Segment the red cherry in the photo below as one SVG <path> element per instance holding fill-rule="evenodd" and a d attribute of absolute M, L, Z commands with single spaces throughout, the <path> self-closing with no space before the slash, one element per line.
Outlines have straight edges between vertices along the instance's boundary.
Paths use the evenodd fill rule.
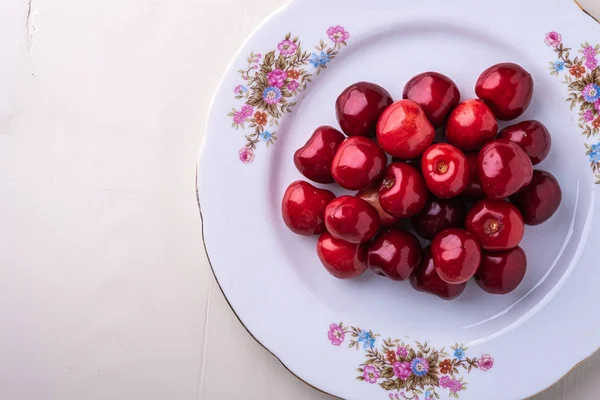
<path fill-rule="evenodd" d="M 546 127 L 540 122 L 533 120 L 528 120 L 505 128 L 500 132 L 498 137 L 502 139 L 506 139 L 515 143 L 521 147 L 529 157 L 534 165 L 541 163 L 548 156 L 551 146 L 551 137 Z"/>
<path fill-rule="evenodd" d="M 474 205 L 467 216 L 465 225 L 467 230 L 475 235 L 484 249 L 493 251 L 510 249 L 518 246 L 522 239 L 524 234 L 524 224 L 523 219 L 518 209 L 512 204 L 508 202 L 500 200 L 496 200 L 484 199 Z"/>
<path fill-rule="evenodd" d="M 477 96 L 489 105 L 498 119 L 503 120 L 512 120 L 523 114 L 530 104 L 533 94 L 534 83 L 531 76 L 525 69 L 518 65 L 513 63 L 502 63 L 493 66 L 485 70 L 478 79 L 475 88 Z"/>
<path fill-rule="evenodd" d="M 334 182 L 331 172 L 331 167 L 332 161 L 339 146 L 344 141 L 345 137 L 342 133 L 330 126 L 321 126 L 315 130 L 313 134 L 304 146 L 297 150 L 294 155 L 294 162 L 297 168 L 304 176 L 313 181 L 326 184 Z"/>
<path fill-rule="evenodd" d="M 445 199 L 430 198 L 425 207 L 421 212 L 412 218 L 412 224 L 415 231 L 420 237 L 431 241 L 438 233 L 447 228 L 463 228 L 466 214 L 466 208 L 464 202 L 458 198 L 443 200 Z"/>
<path fill-rule="evenodd" d="M 408 99 L 413 101 L 420 105 L 434 128 L 439 128 L 444 122 L 449 113 L 460 102 L 460 93 L 457 86 L 451 79 L 444 75 L 436 72 L 427 72 L 418 75 L 409 80 L 404 89 L 403 94 L 403 99 Z"/>
<path fill-rule="evenodd" d="M 441 279 L 449 283 L 458 284 L 467 282 L 476 272 L 480 265 L 481 257 L 481 248 L 474 235 L 463 229 L 450 228 L 439 233 L 434 239 L 431 246 L 431 250 L 436 270 Z"/>
<path fill-rule="evenodd" d="M 451 284 L 446 282 L 440 278 L 436 270 L 431 252 L 431 248 L 429 247 L 423 250 L 423 256 L 419 267 L 415 270 L 410 279 L 411 286 L 418 291 L 432 294 L 444 300 L 452 300 L 458 297 L 463 292 L 466 287 L 467 283 L 455 284 Z"/>
<path fill-rule="evenodd" d="M 424 208 L 428 198 L 428 191 L 423 178 L 417 169 L 403 162 L 397 162 L 391 164 L 386 168 L 379 192 L 379 198 L 381 206 L 388 213 L 398 218 L 406 218 L 414 216 Z"/>
<path fill-rule="evenodd" d="M 455 197 L 462 193 L 469 186 L 470 176 L 470 172 L 466 156 L 458 149 L 451 145 L 442 143 L 433 145 L 426 150 L 421 160 L 421 168 L 427 186 L 431 193 L 440 198 L 450 198 Z"/>
<path fill-rule="evenodd" d="M 408 278 L 419 264 L 421 253 L 421 247 L 417 238 L 412 233 L 397 229 L 391 229 L 386 232 L 378 236 L 374 242 L 370 245 L 368 252 L 368 267 L 375 272 L 382 274 L 395 281 L 402 281 Z"/>
<path fill-rule="evenodd" d="M 522 214 L 525 223 L 529 225 L 538 225 L 550 219 L 559 208 L 562 198 L 562 192 L 559 183 L 553 175 L 545 171 L 537 170 L 533 172 L 533 177 L 531 183 L 521 191 L 511 197 L 511 201 L 518 207 Z"/>
<path fill-rule="evenodd" d="M 478 173 L 482 188 L 487 197 L 494 199 L 503 199 L 521 190 L 531 182 L 533 170 L 531 161 L 525 152 L 516 144 L 504 139 L 499 139 L 484 146 L 479 153 L 477 165 Z"/>
<path fill-rule="evenodd" d="M 485 197 L 479 179 L 477 171 L 477 165 L 478 153 L 474 152 L 469 152 L 464 154 L 466 155 L 468 161 L 470 173 L 470 182 L 469 184 L 463 193 L 464 197 L 471 201 L 477 201 Z"/>
<path fill-rule="evenodd" d="M 331 275 L 337 278 L 344 279 L 349 279 L 357 277 L 363 274 L 367 269 L 367 257 L 366 246 L 363 244 L 353 244 L 340 239 L 337 239 L 329 233 L 325 232 L 319 238 L 317 245 L 317 253 L 322 263 Z"/>
<path fill-rule="evenodd" d="M 339 147 L 333 160 L 331 169 L 332 175 L 336 182 L 344 188 L 351 190 L 361 190 L 370 186 L 380 178 L 387 163 L 387 157 L 381 148 L 373 141 L 364 137 L 359 136 L 346 139 Z"/>
<path fill-rule="evenodd" d="M 392 216 L 383 210 L 380 204 L 379 199 L 379 185 L 378 185 L 365 189 L 357 193 L 356 196 L 361 198 L 367 202 L 376 209 L 379 215 L 380 219 L 380 227 L 384 228 L 388 228 L 393 226 L 399 223 L 400 219 Z"/>
<path fill-rule="evenodd" d="M 416 102 L 409 100 L 401 100 L 386 108 L 382 114 L 377 125 L 377 139 L 379 144 L 386 152 L 394 157 L 406 160 L 416 158 L 422 154 L 426 148 L 432 144 L 435 137 L 435 131 L 424 112 Z"/>
<path fill-rule="evenodd" d="M 485 291 L 492 294 L 507 294 L 515 290 L 522 281 L 526 272 L 527 266 L 527 258 L 524 251 L 520 246 L 516 248 L 499 252 L 483 252 L 481 265 L 475 276 L 475 280 L 480 287 Z"/>
<path fill-rule="evenodd" d="M 298 234 L 307 236 L 324 233 L 325 229 L 324 217 L 327 204 L 336 197 L 331 191 L 317 188 L 304 181 L 296 181 L 289 185 L 283 197 L 282 204 L 282 215 L 285 223 L 289 229 Z"/>
<path fill-rule="evenodd" d="M 374 136 L 377 122 L 384 109 L 393 103 L 391 95 L 382 87 L 373 83 L 367 82 L 358 82 L 348 87 L 341 93 L 336 102 L 336 116 L 343 132 L 349 136 Z"/>
<path fill-rule="evenodd" d="M 448 118 L 446 126 L 446 137 L 449 143 L 463 150 L 477 150 L 490 141 L 494 140 L 498 132 L 498 124 L 496 118 L 489 107 L 483 101 L 476 99 L 471 99 L 459 104 L 452 112 Z"/>
<path fill-rule="evenodd" d="M 360 198 L 352 196 L 341 196 L 331 201 L 327 206 L 325 210 L 325 223 L 326 229 L 335 237 L 353 243 L 362 243 L 368 241 L 377 233 L 379 226 L 379 216 L 376 209 L 368 203 Z"/>

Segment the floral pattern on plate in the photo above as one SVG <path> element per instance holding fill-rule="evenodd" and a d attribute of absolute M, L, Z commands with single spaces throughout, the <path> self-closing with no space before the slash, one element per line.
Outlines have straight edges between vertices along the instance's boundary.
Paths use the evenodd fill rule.
<path fill-rule="evenodd" d="M 593 45 L 587 42 L 581 44 L 579 49 L 574 53 L 571 48 L 564 46 L 561 33 L 556 32 L 548 32 L 545 41 L 548 46 L 552 47 L 557 55 L 557 60 L 550 62 L 550 74 L 558 77 L 564 73 L 564 84 L 568 86 L 569 95 L 566 101 L 570 104 L 571 111 L 578 108 L 579 126 L 588 139 L 595 137 L 600 133 L 600 68 L 598 64 L 598 55 L 600 51 L 600 44 Z M 592 170 L 596 178 L 596 184 L 600 184 L 600 142 L 592 144 L 586 143 L 585 145 Z"/>
<path fill-rule="evenodd" d="M 422 400 L 440 399 L 440 393 L 442 389 L 448 390 L 448 397 L 459 398 L 459 393 L 467 389 L 467 384 L 461 374 L 470 373 L 474 368 L 486 372 L 494 366 L 494 359 L 489 355 L 483 355 L 478 358 L 470 358 L 466 356 L 467 347 L 457 344 L 451 347 L 449 353 L 443 348 L 437 350 L 428 346 L 427 342 L 423 343 L 417 342 L 412 346 L 398 339 L 380 339 L 380 335 L 352 326 L 348 326 L 341 323 L 329 325 L 328 338 L 333 346 L 340 346 L 349 335 L 348 348 L 354 348 L 365 352 L 365 360 L 357 369 L 358 375 L 355 379 L 371 384 L 377 384 L 387 391 L 394 391 L 388 395 L 391 400 Z M 382 342 L 379 348 L 378 341 Z"/>
<path fill-rule="evenodd" d="M 347 44 L 350 34 L 341 26 L 332 26 L 326 32 L 330 43 L 321 40 L 312 52 L 303 50 L 300 39 L 288 33 L 275 49 L 264 55 L 251 52 L 247 60 L 247 67 L 238 71 L 243 82 L 233 89 L 236 99 L 246 101 L 238 108 L 233 107 L 228 116 L 232 118 L 232 127 L 251 130 L 245 134 L 246 144 L 239 152 L 239 158 L 245 164 L 251 163 L 255 157 L 255 151 L 261 141 L 267 146 L 274 144 L 277 139 L 277 127 L 282 116 L 291 112 L 296 103 L 295 97 L 305 90 L 313 75 L 320 74 Z"/>

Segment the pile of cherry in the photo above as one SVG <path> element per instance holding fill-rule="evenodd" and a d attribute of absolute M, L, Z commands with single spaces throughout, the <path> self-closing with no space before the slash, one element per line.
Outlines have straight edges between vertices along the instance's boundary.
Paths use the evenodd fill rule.
<path fill-rule="evenodd" d="M 415 289 L 449 299 L 458 297 L 472 277 L 485 292 L 503 295 L 514 290 L 523 280 L 527 266 L 526 254 L 519 246 L 524 234 L 524 224 L 537 225 L 549 219 L 559 207 L 562 195 L 558 182 L 550 173 L 532 168 L 547 157 L 551 144 L 550 134 L 541 122 L 530 120 L 506 127 L 498 133 L 498 120 L 509 121 L 521 116 L 531 103 L 534 85 L 531 75 L 518 64 L 505 63 L 492 66 L 482 73 L 475 86 L 478 98 L 460 102 L 460 94 L 455 82 L 442 74 L 430 72 L 415 76 L 405 86 L 402 100 L 395 102 L 384 88 L 372 83 L 360 82 L 345 89 L 336 101 L 336 113 L 341 129 L 348 137 L 331 126 L 318 127 L 308 142 L 294 154 L 295 165 L 306 178 L 322 184 L 335 183 L 346 189 L 360 191 L 354 196 L 346 195 L 337 197 L 329 190 L 318 188 L 305 181 L 294 182 L 287 189 L 281 202 L 284 222 L 293 232 L 303 235 L 320 235 L 316 251 L 325 268 L 335 277 L 344 279 L 357 277 L 369 269 L 396 281 L 409 279 Z M 409 218 L 415 233 L 432 244 L 423 249 L 417 236 L 400 226 L 406 227 Z M 443 135 L 437 143 L 435 129 L 443 127 Z"/>

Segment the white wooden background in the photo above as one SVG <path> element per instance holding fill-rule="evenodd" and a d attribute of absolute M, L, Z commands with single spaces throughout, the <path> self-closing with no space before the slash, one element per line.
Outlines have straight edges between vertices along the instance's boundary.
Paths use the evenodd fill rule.
<path fill-rule="evenodd" d="M 201 244 L 201 231 L 194 190 L 195 164 L 210 99 L 221 74 L 239 45 L 263 18 L 287 0 L 2 0 L 0 6 L 0 351 L 0 398 L 14 400 L 175 399 L 179 400 L 262 399 L 329 399 L 297 380 L 249 336 L 230 311 L 210 273 Z M 600 386 L 600 354 L 579 367 L 535 400 L 596 399 Z M 581 1 L 600 15 L 599 0 Z M 535 361 L 514 360 L 522 368 L 535 368 Z M 556 345 L 557 364 L 567 347 Z"/>

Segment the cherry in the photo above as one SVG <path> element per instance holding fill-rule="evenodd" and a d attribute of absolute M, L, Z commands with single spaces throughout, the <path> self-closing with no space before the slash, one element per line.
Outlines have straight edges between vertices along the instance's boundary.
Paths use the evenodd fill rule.
<path fill-rule="evenodd" d="M 476 272 L 480 265 L 481 257 L 481 248 L 474 235 L 464 229 L 449 228 L 436 235 L 432 242 L 431 249 L 436 270 L 441 279 L 449 283 L 458 284 L 467 282 Z"/>
<path fill-rule="evenodd" d="M 336 102 L 336 116 L 343 132 L 349 136 L 374 136 L 377 122 L 381 114 L 385 108 L 393 103 L 391 95 L 382 87 L 373 83 L 367 82 L 358 82 L 348 87 L 341 93 Z"/>
<path fill-rule="evenodd" d="M 365 244 L 353 244 L 336 238 L 326 231 L 319 237 L 317 245 L 317 253 L 322 263 L 331 275 L 337 278 L 344 279 L 349 279 L 357 277 L 363 274 L 367 269 L 367 250 Z"/>
<path fill-rule="evenodd" d="M 421 168 L 427 187 L 432 194 L 440 198 L 450 198 L 455 197 L 462 193 L 469 186 L 470 176 L 470 172 L 467 158 L 459 149 L 449 144 L 442 143 L 433 145 L 426 150 L 421 159 Z"/>
<path fill-rule="evenodd" d="M 521 191 L 511 197 L 511 201 L 518 207 L 522 214 L 525 223 L 529 225 L 538 225 L 550 219 L 559 208 L 562 198 L 562 192 L 559 183 L 553 175 L 545 171 L 537 170 L 533 172 L 533 177 L 531 183 Z"/>
<path fill-rule="evenodd" d="M 423 256 L 420 264 L 411 276 L 410 281 L 412 287 L 418 291 L 432 294 L 444 300 L 452 300 L 458 297 L 463 292 L 466 287 L 467 283 L 455 284 L 450 284 L 441 279 L 436 270 L 431 252 L 431 248 L 429 247 L 423 250 Z"/>
<path fill-rule="evenodd" d="M 297 168 L 304 176 L 313 181 L 320 183 L 333 183 L 334 180 L 331 174 L 331 167 L 332 161 L 338 148 L 345 138 L 343 134 L 334 128 L 329 126 L 321 126 L 315 130 L 313 134 L 304 146 L 297 150 L 294 155 L 294 162 Z"/>
<path fill-rule="evenodd" d="M 379 216 L 377 210 L 367 202 L 360 198 L 352 196 L 341 196 L 331 201 L 327 206 L 325 210 L 325 224 L 327 231 L 337 238 L 353 243 L 362 243 L 368 241 L 377 233 L 379 226 Z"/>
<path fill-rule="evenodd" d="M 530 104 L 533 94 L 534 83 L 532 77 L 525 69 L 518 65 L 513 63 L 499 63 L 485 70 L 478 79 L 475 88 L 477 96 L 489 105 L 498 119 L 503 120 L 512 120 L 523 114 Z"/>
<path fill-rule="evenodd" d="M 485 197 L 479 179 L 477 171 L 477 165 L 478 153 L 474 152 L 469 152 L 464 154 L 466 155 L 468 161 L 470 172 L 470 182 L 466 189 L 465 189 L 463 193 L 464 197 L 471 201 L 477 201 Z"/>
<path fill-rule="evenodd" d="M 406 218 L 414 216 L 424 208 L 428 198 L 428 191 L 424 180 L 419 171 L 414 167 L 402 162 L 397 162 L 391 164 L 386 168 L 379 192 L 379 201 L 384 211 L 398 218 Z"/>
<path fill-rule="evenodd" d="M 404 89 L 403 94 L 403 99 L 408 99 L 413 101 L 420 105 L 434 128 L 439 128 L 444 122 L 449 113 L 460 102 L 460 93 L 457 86 L 451 79 L 444 75 L 436 72 L 427 72 L 418 75 L 409 80 Z"/>
<path fill-rule="evenodd" d="M 475 276 L 476 283 L 485 291 L 492 294 L 507 294 L 515 290 L 522 281 L 525 275 L 527 267 L 527 259 L 526 254 L 520 246 L 516 248 L 499 252 L 483 252 L 481 265 Z"/>
<path fill-rule="evenodd" d="M 392 216 L 383 210 L 380 204 L 379 199 L 379 185 L 376 185 L 369 188 L 363 190 L 357 193 L 356 196 L 361 198 L 367 202 L 376 209 L 379 215 L 380 219 L 380 227 L 384 228 L 388 228 L 393 226 L 399 223 L 400 219 Z"/>
<path fill-rule="evenodd" d="M 476 150 L 480 148 L 488 142 L 493 141 L 498 132 L 498 124 L 496 118 L 489 107 L 483 101 L 476 99 L 471 99 L 459 104 L 451 113 L 446 124 L 446 138 L 449 143 L 463 150 Z"/>
<path fill-rule="evenodd" d="M 448 228 L 463 228 L 466 214 L 466 208 L 464 202 L 459 198 L 443 200 L 445 199 L 430 198 L 425 207 L 421 212 L 412 218 L 412 224 L 415 231 L 419 236 L 430 241 L 441 231 Z"/>
<path fill-rule="evenodd" d="M 338 184 L 344 188 L 351 190 L 361 190 L 370 186 L 380 178 L 387 163 L 387 159 L 385 154 L 381 148 L 373 141 L 367 138 L 361 136 L 357 136 L 346 139 L 339 147 L 332 162 L 331 172 L 334 179 Z"/>
<path fill-rule="evenodd" d="M 524 233 L 524 224 L 523 219 L 518 209 L 512 204 L 508 202 L 500 200 L 496 200 L 484 199 L 474 205 L 467 215 L 465 224 L 468 231 L 475 235 L 484 249 L 493 251 L 510 249 L 516 247 L 522 240 Z"/>
<path fill-rule="evenodd" d="M 487 197 L 494 199 L 503 199 L 519 191 L 531 182 L 533 171 L 531 161 L 525 152 L 516 144 L 505 139 L 499 139 L 485 145 L 481 150 L 478 156 L 477 169 L 482 188 Z"/>
<path fill-rule="evenodd" d="M 369 246 L 368 253 L 368 267 L 372 270 L 396 281 L 402 281 L 410 277 L 412 273 L 418 265 L 421 257 L 421 247 L 418 239 L 412 233 L 397 229 L 391 229 L 377 237 L 373 243 Z"/>
<path fill-rule="evenodd" d="M 540 122 L 533 120 L 528 120 L 507 127 L 500 131 L 498 138 L 509 140 L 519 145 L 531 159 L 533 166 L 540 163 L 548 156 L 551 146 L 551 137 L 546 127 Z"/>
<path fill-rule="evenodd" d="M 289 185 L 285 192 L 282 202 L 282 212 L 283 220 L 290 230 L 300 235 L 308 236 L 323 233 L 325 229 L 324 217 L 327 204 L 336 197 L 331 191 L 317 188 L 304 181 L 296 181 Z"/>
<path fill-rule="evenodd" d="M 410 100 L 400 100 L 385 109 L 381 116 L 377 125 L 377 140 L 381 147 L 389 154 L 395 157 L 405 160 L 416 158 L 422 154 L 426 148 L 432 144 L 435 137 L 435 131 L 424 112 L 418 104 Z"/>

